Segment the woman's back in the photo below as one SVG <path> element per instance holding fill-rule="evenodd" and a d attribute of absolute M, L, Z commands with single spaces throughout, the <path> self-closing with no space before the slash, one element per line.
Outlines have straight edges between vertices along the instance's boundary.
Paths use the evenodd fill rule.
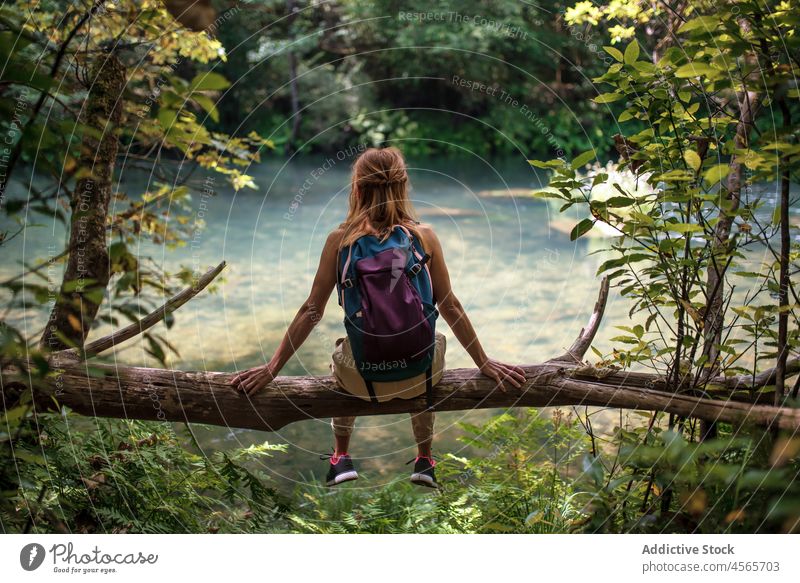
<path fill-rule="evenodd" d="M 433 321 L 440 314 L 481 372 L 497 381 L 498 387 L 504 390 L 504 383 L 520 388 L 525 379 L 524 371 L 519 367 L 502 363 L 487 356 L 463 307 L 452 291 L 447 266 L 440 241 L 430 226 L 420 224 L 408 194 L 409 184 L 405 161 L 397 148 L 369 148 L 354 162 L 347 216 L 342 224 L 330 234 L 323 249 L 309 296 L 301 306 L 269 363 L 243 372 L 232 379 L 232 383 L 249 394 L 261 389 L 274 378 L 320 320 L 332 292 L 338 288 L 340 303 L 345 310 L 345 327 L 349 337 L 363 336 L 351 344 L 344 339 L 336 344 L 333 365 L 341 386 L 352 391 L 364 386 L 363 397 L 380 402 L 374 379 L 380 377 L 380 361 L 376 370 L 359 369 L 354 364 L 385 358 L 392 345 L 425 355 L 422 388 L 428 395 L 428 410 L 411 415 L 418 451 L 412 482 L 428 486 L 436 486 L 430 449 L 433 437 L 432 386 L 440 379 L 444 364 L 444 335 L 434 332 Z M 328 486 L 359 477 L 346 451 L 356 417 L 343 416 L 332 419 L 336 442 L 327 479 Z M 401 366 L 392 369 L 402 386 L 388 388 L 413 396 L 414 377 L 406 378 Z M 371 334 L 365 346 L 363 335 Z M 397 248 L 406 251 L 397 256 Z M 359 277 L 363 285 L 355 286 Z M 363 236 L 369 244 L 360 243 Z"/>

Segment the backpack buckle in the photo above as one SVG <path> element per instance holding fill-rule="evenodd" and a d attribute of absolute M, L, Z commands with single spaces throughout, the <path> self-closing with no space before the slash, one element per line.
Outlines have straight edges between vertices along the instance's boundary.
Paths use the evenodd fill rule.
<path fill-rule="evenodd" d="M 347 278 L 342 281 L 341 285 L 345 288 L 352 288 L 354 284 L 350 278 Z"/>
<path fill-rule="evenodd" d="M 430 259 L 430 255 L 426 253 L 421 259 L 421 260 L 410 267 L 409 272 L 412 277 L 416 276 L 422 269 L 425 264 Z"/>

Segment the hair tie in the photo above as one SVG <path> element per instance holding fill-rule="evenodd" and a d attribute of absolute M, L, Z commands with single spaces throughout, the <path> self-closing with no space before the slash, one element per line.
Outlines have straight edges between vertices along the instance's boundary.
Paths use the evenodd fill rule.
<path fill-rule="evenodd" d="M 405 182 L 407 178 L 404 176 L 399 177 L 401 178 L 387 179 L 383 180 L 379 182 L 379 184 L 386 185 L 391 185 L 393 184 Z"/>

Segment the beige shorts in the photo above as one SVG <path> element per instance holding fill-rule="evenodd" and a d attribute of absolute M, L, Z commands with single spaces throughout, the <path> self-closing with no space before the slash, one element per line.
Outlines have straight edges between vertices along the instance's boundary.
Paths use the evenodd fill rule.
<path fill-rule="evenodd" d="M 331 370 L 341 388 L 353 395 L 366 400 L 371 400 L 366 384 L 356 366 L 349 340 L 346 336 L 337 340 L 335 350 L 332 355 Z M 411 378 L 396 381 L 378 382 L 373 382 L 373 387 L 378 401 L 382 402 L 397 398 L 410 399 L 424 394 L 426 389 L 426 378 L 424 373 Z M 434 386 L 441 380 L 444 371 L 446 346 L 446 340 L 443 334 L 436 332 L 435 339 L 434 356 L 432 366 L 432 382 Z"/>

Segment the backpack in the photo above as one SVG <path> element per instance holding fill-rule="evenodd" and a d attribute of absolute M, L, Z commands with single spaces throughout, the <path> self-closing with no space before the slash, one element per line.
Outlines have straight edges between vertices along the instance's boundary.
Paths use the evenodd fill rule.
<path fill-rule="evenodd" d="M 435 321 L 439 314 L 434 303 L 432 284 L 428 263 L 430 257 L 405 226 L 394 225 L 387 240 L 381 242 L 375 235 L 365 235 L 339 251 L 337 270 L 337 284 L 338 300 L 345 312 L 344 323 L 351 346 L 356 367 L 364 380 L 372 402 L 377 402 L 372 382 L 404 380 L 425 373 L 428 408 L 432 411 L 432 366 L 435 342 Z"/>

